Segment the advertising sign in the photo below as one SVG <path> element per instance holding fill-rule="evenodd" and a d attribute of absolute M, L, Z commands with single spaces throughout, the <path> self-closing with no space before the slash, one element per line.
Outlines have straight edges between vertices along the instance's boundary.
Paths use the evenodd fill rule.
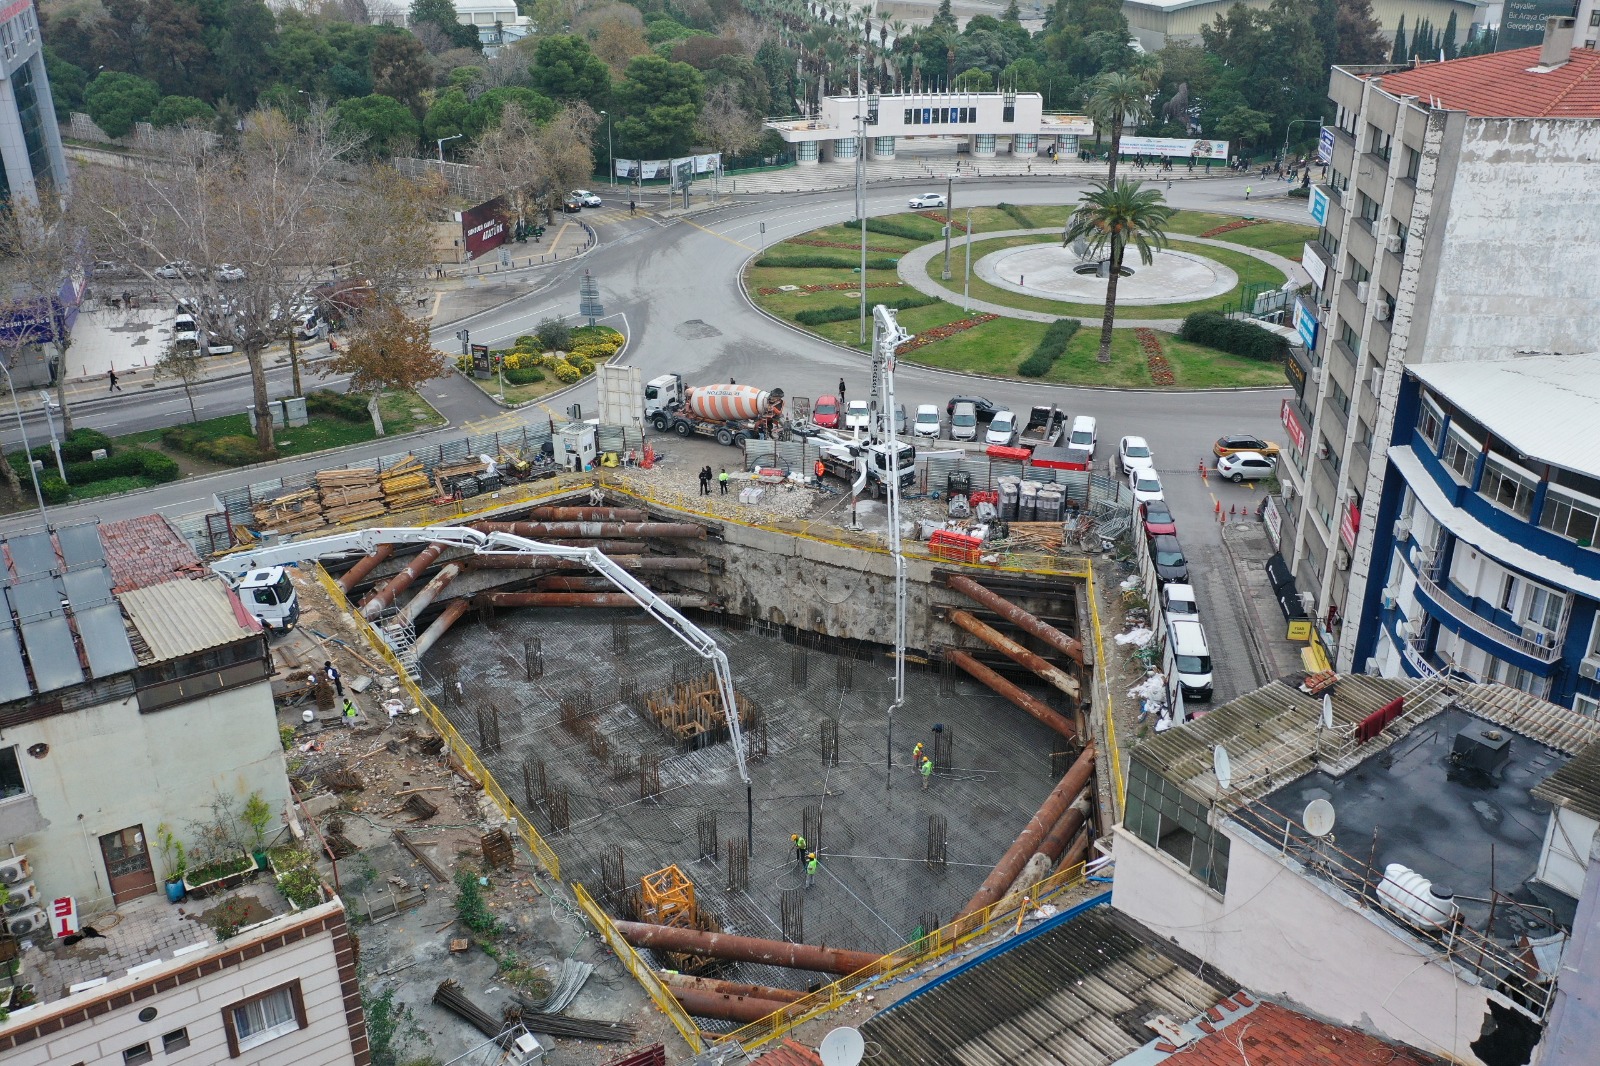
<path fill-rule="evenodd" d="M 1316 158 L 1318 162 L 1325 165 L 1331 162 L 1334 144 L 1334 132 L 1332 127 L 1323 126 L 1320 131 L 1318 148 Z"/>
<path fill-rule="evenodd" d="M 505 220 L 508 213 L 504 197 L 498 197 L 460 213 L 465 252 L 468 259 L 475 259 L 499 246 L 509 238 L 509 230 Z"/>
<path fill-rule="evenodd" d="M 1190 158 L 1224 160 L 1228 159 L 1228 142 L 1202 138 L 1195 139 L 1128 136 L 1121 139 L 1120 148 L 1123 155 L 1167 156 L 1175 160 Z"/>
<path fill-rule="evenodd" d="M 1295 302 L 1294 315 L 1294 327 L 1307 352 L 1314 352 L 1318 334 L 1319 324 L 1315 314 L 1302 299 L 1297 298 Z"/>
<path fill-rule="evenodd" d="M 474 377 L 485 378 L 492 376 L 493 370 L 489 346 L 482 344 L 474 344 L 470 347 Z"/>
<path fill-rule="evenodd" d="M 1540 45 L 1543 41 L 1547 16 L 1569 16 L 1573 14 L 1573 4 L 1568 0 L 1504 0 L 1495 51 L 1502 51 Z"/>
<path fill-rule="evenodd" d="M 1262 512 L 1263 523 L 1275 549 L 1280 547 L 1282 520 L 1282 515 L 1273 497 L 1269 495 L 1264 498 Z"/>
<path fill-rule="evenodd" d="M 1280 421 L 1297 449 L 1303 451 L 1305 447 L 1306 437 L 1306 431 L 1293 407 L 1292 402 L 1287 398 L 1282 401 L 1280 412 Z"/>
<path fill-rule="evenodd" d="M 52 901 L 50 911 L 52 930 L 57 940 L 77 933 L 80 927 L 79 916 L 74 897 L 59 897 Z"/>
<path fill-rule="evenodd" d="M 1329 199 L 1325 190 L 1320 186 L 1311 186 L 1309 200 L 1309 212 L 1314 222 L 1321 226 L 1326 226 Z"/>
<path fill-rule="evenodd" d="M 1310 242 L 1305 242 L 1301 262 L 1302 267 L 1319 290 L 1325 288 L 1327 275 L 1327 265 L 1315 250 Z"/>
<path fill-rule="evenodd" d="M 1348 549 L 1354 551 L 1360 520 L 1360 512 L 1359 503 L 1351 502 L 1346 511 L 1341 517 L 1340 528 L 1340 537 Z"/>

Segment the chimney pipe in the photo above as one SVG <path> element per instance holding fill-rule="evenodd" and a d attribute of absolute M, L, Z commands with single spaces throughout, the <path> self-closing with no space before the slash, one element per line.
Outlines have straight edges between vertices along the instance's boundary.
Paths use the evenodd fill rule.
<path fill-rule="evenodd" d="M 1539 59 L 1539 66 L 1545 68 L 1554 68 L 1562 66 L 1569 61 L 1575 38 L 1575 18 L 1568 16 L 1551 16 L 1546 19 L 1544 36 Z"/>

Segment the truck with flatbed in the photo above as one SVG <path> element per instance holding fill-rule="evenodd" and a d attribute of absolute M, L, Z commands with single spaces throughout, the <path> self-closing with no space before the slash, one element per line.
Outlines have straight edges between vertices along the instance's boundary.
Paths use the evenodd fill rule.
<path fill-rule="evenodd" d="M 730 446 L 746 439 L 767 439 L 786 435 L 784 416 L 784 391 L 779 388 L 766 390 L 730 383 L 696 386 L 686 386 L 681 375 L 674 373 L 651 379 L 644 387 L 644 411 L 646 420 L 659 432 L 674 432 L 683 437 L 698 435 L 711 437 L 721 444 Z"/>

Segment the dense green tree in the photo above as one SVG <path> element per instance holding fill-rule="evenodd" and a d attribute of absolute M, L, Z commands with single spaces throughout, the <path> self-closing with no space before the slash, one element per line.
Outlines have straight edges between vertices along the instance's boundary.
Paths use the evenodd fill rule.
<path fill-rule="evenodd" d="M 322 93 L 324 74 L 339 61 L 337 51 L 317 28 L 304 19 L 289 23 L 269 45 L 267 56 L 269 66 L 278 72 L 278 79 L 296 89 L 315 94 Z M 263 87 L 258 84 L 253 91 L 259 93 Z"/>
<path fill-rule="evenodd" d="M 500 124 L 502 114 L 508 102 L 515 101 L 527 117 L 536 124 L 542 125 L 554 117 L 559 110 L 558 105 L 547 97 L 527 87 L 501 87 L 484 93 L 473 101 L 467 120 L 466 132 L 469 138 L 475 139 L 485 131 Z"/>
<path fill-rule="evenodd" d="M 46 69 L 58 121 L 64 123 L 68 121 L 72 110 L 83 110 L 84 91 L 88 81 L 88 74 L 84 69 L 59 57 L 48 44 L 44 49 Z"/>
<path fill-rule="evenodd" d="M 1085 110 L 1100 131 L 1108 132 L 1111 140 L 1111 150 L 1109 160 L 1108 182 L 1115 182 L 1121 141 L 1125 124 L 1137 125 L 1149 118 L 1149 89 L 1144 82 L 1130 75 L 1117 73 L 1100 74 L 1090 85 Z"/>
<path fill-rule="evenodd" d="M 90 116 L 109 137 L 120 138 L 131 132 L 136 122 L 146 121 L 162 97 L 159 87 L 148 79 L 122 72 L 102 71 L 85 88 L 85 103 Z"/>
<path fill-rule="evenodd" d="M 473 123 L 473 105 L 462 88 L 456 87 L 439 94 L 428 109 L 422 124 L 424 137 L 427 141 L 435 142 L 441 139 L 459 137 L 465 140 Z M 457 150 L 465 146 L 457 144 L 448 147 Z"/>
<path fill-rule="evenodd" d="M 656 55 L 634 57 L 627 68 L 625 78 L 615 89 L 615 101 L 623 116 L 613 127 L 620 157 L 650 159 L 684 155 L 691 149 L 704 91 L 702 75 L 688 64 L 670 62 Z"/>
<path fill-rule="evenodd" d="M 476 27 L 459 22 L 455 7 L 451 0 L 412 0 L 409 11 L 410 25 L 429 24 L 437 28 L 454 47 L 481 50 L 479 33 Z"/>
<path fill-rule="evenodd" d="M 1144 187 L 1141 183 L 1124 179 L 1099 182 L 1091 191 L 1084 193 L 1063 234 L 1063 248 L 1079 239 L 1085 240 L 1092 255 L 1104 257 L 1110 264 L 1098 355 L 1100 363 L 1110 363 L 1117 288 L 1127 249 L 1133 247 L 1145 265 L 1152 263 L 1154 253 L 1166 247 L 1166 228 L 1173 212 L 1157 189 Z"/>
<path fill-rule="evenodd" d="M 257 95 L 270 76 L 277 35 L 277 23 L 271 10 L 259 0 L 231 0 L 226 9 L 224 21 L 219 33 L 215 58 L 227 95 L 236 106 L 247 109 L 254 106 Z"/>
<path fill-rule="evenodd" d="M 1404 62 L 1408 56 L 1405 15 L 1403 13 L 1398 22 L 1396 33 L 1391 51 L 1390 60 L 1395 63 Z"/>
<path fill-rule="evenodd" d="M 409 108 L 393 98 L 377 94 L 341 101 L 336 108 L 335 131 L 342 135 L 362 138 L 362 152 L 372 158 L 415 151 L 419 133 L 419 124 Z"/>
<path fill-rule="evenodd" d="M 1006 25 L 1015 25 L 1020 26 L 1021 22 L 1018 0 L 1009 0 L 1008 6 L 1001 17 L 1001 22 Z"/>
<path fill-rule="evenodd" d="M 940 0 L 937 10 L 928 27 L 932 32 L 958 32 L 958 25 L 952 10 L 951 0 Z"/>
<path fill-rule="evenodd" d="M 550 35 L 539 40 L 532 68 L 533 87 L 546 97 L 553 100 L 582 99 L 597 108 L 603 106 L 610 94 L 611 82 L 609 69 L 591 50 L 587 41 L 577 35 Z"/>
<path fill-rule="evenodd" d="M 1237 154 L 1246 156 L 1250 154 L 1247 149 L 1268 136 L 1272 129 L 1271 117 L 1263 112 L 1257 111 L 1241 105 L 1233 107 L 1217 116 L 1209 126 L 1215 135 L 1229 140 L 1233 145 Z"/>
<path fill-rule="evenodd" d="M 1032 58 L 1025 57 L 1016 60 L 1006 66 L 1000 73 L 999 82 L 1002 89 L 1018 92 L 1040 92 L 1044 86 L 1044 77 L 1042 69 L 1037 61 Z"/>
<path fill-rule="evenodd" d="M 1458 54 L 1458 46 L 1459 27 L 1456 10 L 1452 8 L 1445 27 L 1441 43 L 1446 60 L 1457 58 Z"/>
<path fill-rule="evenodd" d="M 1336 40 L 1335 51 L 1328 59 L 1329 64 L 1353 64 L 1362 65 L 1383 63 L 1389 56 L 1389 45 L 1372 10 L 1371 0 L 1337 0 L 1336 19 Z"/>
<path fill-rule="evenodd" d="M 957 91 L 966 92 L 987 92 L 993 88 L 993 82 L 989 73 L 981 68 L 973 67 L 958 75 L 954 80 L 953 86 Z"/>
<path fill-rule="evenodd" d="M 418 40 L 407 33 L 381 36 L 372 47 L 371 66 L 374 89 L 378 93 L 393 97 L 412 109 L 414 114 L 419 113 L 422 106 L 422 93 L 433 83 L 433 74 L 426 50 Z"/>
<path fill-rule="evenodd" d="M 204 126 L 209 126 L 214 122 L 216 115 L 214 109 L 203 101 L 193 97 L 183 96 L 166 96 L 160 100 L 149 116 L 149 121 L 153 127 L 160 128 L 183 125 L 193 120 Z"/>

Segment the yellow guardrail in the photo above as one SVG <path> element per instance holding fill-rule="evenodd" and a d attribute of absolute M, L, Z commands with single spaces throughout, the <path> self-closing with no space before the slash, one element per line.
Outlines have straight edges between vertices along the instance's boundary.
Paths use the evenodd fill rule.
<path fill-rule="evenodd" d="M 1003 929 L 1010 936 L 1023 906 L 1032 909 L 1084 883 L 1085 867 L 1081 863 L 1040 880 L 1022 893 L 1015 894 L 935 930 L 893 952 L 888 953 L 868 967 L 833 982 L 767 1016 L 715 1039 L 721 1042 L 738 1042 L 749 1052 L 782 1037 L 796 1027 L 851 1002 L 867 988 L 894 979 L 938 959 L 978 938 Z"/>
<path fill-rule="evenodd" d="M 1096 586 L 1092 571 L 1085 576 L 1090 606 L 1091 621 L 1096 649 L 1096 657 L 1103 688 L 1105 711 L 1104 715 L 1107 753 L 1106 763 L 1111 767 L 1114 809 L 1111 822 L 1119 824 L 1125 803 L 1125 786 L 1122 765 L 1122 756 L 1116 732 L 1113 700 L 1110 687 L 1110 674 L 1106 663 Z"/>
<path fill-rule="evenodd" d="M 351 606 L 342 589 L 319 562 L 312 570 L 334 603 L 358 625 L 370 646 L 396 674 L 403 689 L 447 744 L 451 753 L 473 777 L 479 781 L 505 817 L 516 826 L 529 850 L 553 878 L 560 879 L 560 861 L 555 851 L 511 800 L 472 747 L 460 735 L 440 710 L 418 687 L 407 671 L 373 627 Z"/>
<path fill-rule="evenodd" d="M 632 945 L 621 936 L 611 919 L 596 903 L 581 883 L 573 882 L 570 886 L 579 905 L 604 940 L 622 963 L 638 981 L 659 1009 L 669 1018 L 693 1051 L 698 1054 L 704 1046 L 699 1027 L 670 992 L 653 969 L 646 964 Z"/>

